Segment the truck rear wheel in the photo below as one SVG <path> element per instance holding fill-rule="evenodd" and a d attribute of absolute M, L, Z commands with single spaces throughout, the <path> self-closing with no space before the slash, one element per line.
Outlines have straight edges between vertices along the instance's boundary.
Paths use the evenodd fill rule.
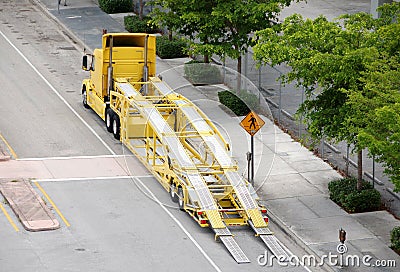
<path fill-rule="evenodd" d="M 87 93 L 86 88 L 87 87 L 83 86 L 82 93 L 82 102 L 84 107 L 88 109 L 90 108 L 90 107 L 87 102 Z"/>
<path fill-rule="evenodd" d="M 183 189 L 180 187 L 179 187 L 177 192 L 178 196 L 178 205 L 180 210 L 184 211 L 184 200 Z"/>
<path fill-rule="evenodd" d="M 114 113 L 112 109 L 108 108 L 106 111 L 105 118 L 106 127 L 108 132 L 113 132 L 113 119 Z"/>
<path fill-rule="evenodd" d="M 172 182 L 170 186 L 170 194 L 171 200 L 175 203 L 179 202 L 178 201 L 178 197 L 176 193 L 175 194 L 176 186 L 173 182 Z"/>
<path fill-rule="evenodd" d="M 120 140 L 120 123 L 119 116 L 117 114 L 113 114 L 112 121 L 113 119 L 112 124 L 112 131 L 115 139 Z"/>

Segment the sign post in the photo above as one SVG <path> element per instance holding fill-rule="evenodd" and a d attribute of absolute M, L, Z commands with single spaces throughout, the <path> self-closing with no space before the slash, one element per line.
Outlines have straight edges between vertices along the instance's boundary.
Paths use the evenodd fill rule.
<path fill-rule="evenodd" d="M 250 134 L 251 138 L 251 144 L 250 142 L 251 147 L 250 156 L 248 153 L 248 161 L 252 163 L 247 165 L 252 165 L 250 166 L 252 167 L 248 169 L 249 178 L 250 183 L 254 186 L 254 136 L 258 131 L 265 123 L 255 112 L 251 111 L 247 115 L 240 123 L 241 126 Z"/>

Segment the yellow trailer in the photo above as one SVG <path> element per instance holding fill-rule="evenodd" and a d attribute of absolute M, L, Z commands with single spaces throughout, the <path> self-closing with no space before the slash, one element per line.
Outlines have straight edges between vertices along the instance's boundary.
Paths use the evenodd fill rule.
<path fill-rule="evenodd" d="M 237 166 L 229 155 L 230 147 L 216 127 L 198 107 L 181 95 L 175 92 L 164 82 L 155 76 L 156 63 L 155 36 L 146 34 L 111 33 L 102 36 L 102 48 L 95 50 L 93 55 L 84 55 L 83 60 L 83 69 L 90 72 L 90 78 L 83 81 L 82 89 L 83 105 L 87 108 L 91 108 L 104 120 L 107 130 L 111 133 L 135 154 L 169 193 L 173 202 L 177 202 L 180 209 L 186 212 L 202 227 L 209 227 L 214 231 L 216 239 L 221 240 L 238 263 L 250 262 L 235 241 L 228 227 L 235 226 L 249 225 L 275 255 L 289 256 L 281 247 L 268 227 L 267 209 L 259 201 L 257 194 L 249 182 L 239 175 Z"/>

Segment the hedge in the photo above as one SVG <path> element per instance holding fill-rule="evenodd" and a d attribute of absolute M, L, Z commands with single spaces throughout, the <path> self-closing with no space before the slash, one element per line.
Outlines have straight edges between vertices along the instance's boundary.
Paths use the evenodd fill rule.
<path fill-rule="evenodd" d="M 398 252 L 400 252 L 400 226 L 398 226 L 393 228 L 390 234 L 391 234 L 391 248 L 397 251 Z"/>
<path fill-rule="evenodd" d="M 217 66 L 208 63 L 204 63 L 199 61 L 192 60 L 189 62 L 185 63 L 184 72 L 185 70 L 185 77 L 194 85 L 220 84 L 224 82 L 220 70 Z"/>
<path fill-rule="evenodd" d="M 99 0 L 98 3 L 100 8 L 105 12 L 110 14 L 115 13 L 124 13 L 133 11 L 133 9 L 132 0 Z"/>
<path fill-rule="evenodd" d="M 150 17 L 145 16 L 142 21 L 138 16 L 125 16 L 124 18 L 124 22 L 125 28 L 128 32 L 135 33 L 148 33 L 150 34 L 159 32 L 159 31 L 158 27 L 150 22 Z"/>
<path fill-rule="evenodd" d="M 156 52 L 159 57 L 164 59 L 185 57 L 187 56 L 186 51 L 188 44 L 186 40 L 174 37 L 172 41 L 169 40 L 167 36 L 158 36 L 156 40 Z"/>
<path fill-rule="evenodd" d="M 380 194 L 377 190 L 373 189 L 371 184 L 365 181 L 362 182 L 362 187 L 360 191 L 357 190 L 357 180 L 353 178 L 346 178 L 332 181 L 328 184 L 328 188 L 330 192 L 330 199 L 342 207 L 347 211 L 351 213 L 374 211 L 379 210 L 381 206 L 381 198 Z"/>
<path fill-rule="evenodd" d="M 219 101 L 224 105 L 233 111 L 236 115 L 240 116 L 247 115 L 251 110 L 256 111 L 258 111 L 259 107 L 258 98 L 256 95 L 249 93 L 244 90 L 242 90 L 238 95 L 239 95 L 239 97 L 233 93 L 229 91 L 224 91 L 218 92 Z"/>

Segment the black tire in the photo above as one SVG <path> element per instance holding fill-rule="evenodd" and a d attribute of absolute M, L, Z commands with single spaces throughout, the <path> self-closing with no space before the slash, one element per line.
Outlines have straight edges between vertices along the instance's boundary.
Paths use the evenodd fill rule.
<path fill-rule="evenodd" d="M 82 90 L 82 100 L 83 106 L 87 109 L 91 108 L 90 107 L 87 102 L 87 93 L 85 85 Z"/>
<path fill-rule="evenodd" d="M 175 203 L 179 202 L 178 201 L 178 197 L 176 193 L 175 194 L 176 186 L 173 182 L 172 182 L 170 186 L 170 194 L 171 200 Z"/>
<path fill-rule="evenodd" d="M 113 114 L 112 128 L 112 132 L 114 136 L 115 139 L 120 140 L 120 123 L 119 116 L 117 114 Z"/>
<path fill-rule="evenodd" d="M 106 111 L 105 116 L 105 121 L 106 127 L 108 132 L 113 132 L 113 121 L 114 111 L 113 113 L 112 109 L 108 108 Z"/>
<path fill-rule="evenodd" d="M 180 187 L 179 187 L 177 192 L 178 196 L 178 205 L 180 210 L 183 211 L 184 211 L 184 202 L 183 189 Z"/>

